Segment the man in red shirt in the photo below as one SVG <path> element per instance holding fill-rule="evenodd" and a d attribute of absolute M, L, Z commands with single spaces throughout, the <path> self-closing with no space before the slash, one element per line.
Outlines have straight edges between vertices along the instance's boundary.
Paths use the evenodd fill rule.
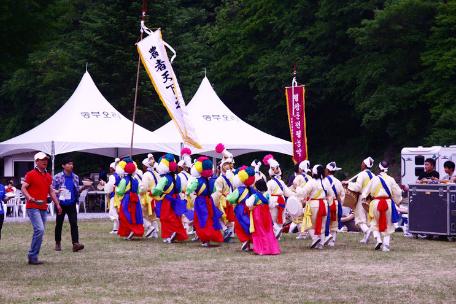
<path fill-rule="evenodd" d="M 38 260 L 38 258 L 44 234 L 47 214 L 47 199 L 49 194 L 56 207 L 59 215 L 62 211 L 59 201 L 56 196 L 54 190 L 51 185 L 52 183 L 52 177 L 46 170 L 48 163 L 49 156 L 43 152 L 39 152 L 34 155 L 35 164 L 35 168 L 27 173 L 21 189 L 26 198 L 26 204 L 27 214 L 33 227 L 33 235 L 30 249 L 28 255 L 28 263 L 32 265 L 38 265 L 44 263 Z"/>

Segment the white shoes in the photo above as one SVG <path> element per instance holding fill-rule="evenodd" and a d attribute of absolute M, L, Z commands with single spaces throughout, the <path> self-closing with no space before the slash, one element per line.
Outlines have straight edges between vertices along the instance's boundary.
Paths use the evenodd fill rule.
<path fill-rule="evenodd" d="M 134 236 L 134 232 L 130 232 L 130 234 L 124 239 L 128 240 L 132 240 L 133 236 Z"/>
<path fill-rule="evenodd" d="M 313 241 L 310 248 L 312 248 L 310 249 L 316 248 L 317 245 L 320 244 L 321 240 L 322 239 L 318 238 L 314 240 Z"/>
<path fill-rule="evenodd" d="M 374 249 L 376 250 L 380 250 L 382 247 L 382 242 L 378 241 L 377 242 L 377 243 Z"/>
<path fill-rule="evenodd" d="M 156 228 L 152 226 L 149 226 L 149 227 L 146 232 L 145 235 L 146 238 L 152 238 L 154 231 L 155 233 Z"/>
<path fill-rule="evenodd" d="M 361 242 L 360 243 L 364 244 L 368 244 L 369 243 L 369 239 L 371 234 L 371 230 L 369 230 L 365 232 L 364 235 L 363 239 L 359 241 Z"/>
<path fill-rule="evenodd" d="M 173 242 L 175 239 L 177 235 L 176 231 L 175 233 L 174 231 L 170 237 L 163 240 L 164 243 L 168 243 L 169 244 L 173 243 Z"/>
<path fill-rule="evenodd" d="M 117 230 L 113 230 L 108 233 L 112 234 L 117 234 L 118 231 Z"/>
<path fill-rule="evenodd" d="M 336 241 L 332 240 L 328 242 L 330 243 L 326 244 L 330 247 L 335 247 L 335 242 Z"/>
<path fill-rule="evenodd" d="M 244 241 L 241 247 L 242 252 L 243 251 L 247 251 L 246 252 L 250 250 L 249 241 Z"/>
<path fill-rule="evenodd" d="M 333 236 L 330 234 L 325 238 L 324 245 L 326 246 L 333 240 Z"/>
<path fill-rule="evenodd" d="M 390 246 L 386 245 L 383 245 L 382 247 L 382 251 L 385 252 L 389 252 L 390 250 Z"/>
<path fill-rule="evenodd" d="M 275 234 L 276 239 L 279 240 L 280 240 L 282 233 L 282 228 L 280 228 L 280 230 L 279 228 Z"/>

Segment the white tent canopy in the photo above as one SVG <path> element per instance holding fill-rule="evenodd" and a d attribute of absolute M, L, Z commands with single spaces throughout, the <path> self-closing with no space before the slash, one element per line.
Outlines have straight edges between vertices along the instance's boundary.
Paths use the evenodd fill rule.
<path fill-rule="evenodd" d="M 77 88 L 67 102 L 51 117 L 36 127 L 21 135 L 0 143 L 0 157 L 21 153 L 35 151 L 41 151 L 55 155 L 75 151 L 81 151 L 113 157 L 130 155 L 130 147 L 132 122 L 117 111 L 103 96 L 99 91 L 88 72 L 85 72 Z M 139 125 L 135 125 L 134 134 L 133 154 L 147 153 L 153 151 L 161 151 L 179 155 L 180 150 L 175 141 L 169 138 L 156 135 Z"/>
<path fill-rule="evenodd" d="M 206 76 L 194 96 L 187 106 L 188 115 L 191 119 L 191 123 L 196 133 L 198 142 L 202 145 L 202 149 L 192 149 L 193 153 L 203 154 L 211 156 L 219 156 L 214 152 L 215 146 L 219 143 L 223 143 L 228 150 L 235 156 L 247 153 L 259 151 L 269 151 L 292 155 L 292 146 L 291 142 L 273 136 L 259 130 L 243 121 L 232 112 L 221 100 L 217 95 Z M 171 121 L 153 132 L 158 136 L 167 138 L 178 143 L 182 142 L 182 138 L 174 123 Z"/>

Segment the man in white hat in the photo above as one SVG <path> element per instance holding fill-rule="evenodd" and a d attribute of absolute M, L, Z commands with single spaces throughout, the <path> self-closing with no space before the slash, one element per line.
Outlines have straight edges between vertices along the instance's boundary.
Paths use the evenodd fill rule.
<path fill-rule="evenodd" d="M 212 195 L 213 201 L 216 206 L 223 214 L 221 218 L 221 222 L 224 233 L 224 241 L 227 242 L 230 240 L 234 232 L 233 228 L 235 219 L 234 209 L 233 205 L 228 202 L 226 198 L 233 190 L 234 192 L 233 179 L 234 176 L 231 170 L 234 161 L 234 157 L 229 151 L 225 149 L 223 145 L 219 144 L 216 148 L 215 151 L 222 154 L 222 159 L 220 163 L 220 176 L 215 180 L 214 187 L 214 191 Z"/>
<path fill-rule="evenodd" d="M 151 191 L 157 184 L 160 177 L 158 173 L 153 169 L 155 162 L 154 158 L 152 154 L 148 154 L 147 158 L 142 161 L 143 171 L 142 179 L 139 183 L 140 194 L 140 198 L 142 209 L 145 234 L 144 236 L 147 238 L 158 238 L 158 229 L 159 231 L 158 219 L 155 212 L 155 201 L 152 196 Z"/>
<path fill-rule="evenodd" d="M 116 199 L 115 188 L 119 183 L 123 177 L 122 170 L 116 170 L 117 165 L 120 161 L 120 159 L 116 157 L 115 161 L 110 164 L 109 170 L 110 174 L 108 178 L 108 182 L 106 183 L 104 188 L 105 192 L 109 197 L 109 217 L 113 222 L 113 226 L 111 234 L 117 234 L 119 225 L 118 213 L 115 201 Z"/>
<path fill-rule="evenodd" d="M 327 245 L 334 248 L 337 237 L 337 232 L 339 228 L 340 224 L 340 219 L 342 215 L 342 208 L 343 202 L 345 198 L 345 192 L 341 181 L 337 179 L 334 175 L 335 172 L 341 170 L 341 168 L 337 167 L 336 162 L 332 161 L 326 165 L 326 179 L 329 183 L 332 190 L 335 196 L 328 200 L 328 214 L 330 218 L 329 225 L 326 238 L 328 240 Z"/>
<path fill-rule="evenodd" d="M 280 239 L 282 232 L 282 228 L 284 221 L 284 211 L 286 202 L 285 197 L 289 197 L 296 194 L 291 190 L 286 185 L 281 178 L 282 173 L 280 168 L 280 164 L 275 160 L 271 154 L 267 154 L 263 159 L 264 164 L 270 167 L 269 171 L 270 179 L 267 183 L 268 192 L 269 198 L 269 204 L 274 228 L 274 232 L 277 239 Z"/>
<path fill-rule="evenodd" d="M 45 226 L 47 215 L 47 207 L 48 209 L 47 199 L 49 194 L 56 207 L 58 215 L 62 213 L 62 209 L 59 201 L 52 186 L 52 177 L 47 171 L 48 159 L 49 159 L 48 155 L 43 152 L 39 152 L 34 155 L 35 167 L 34 169 L 26 173 L 24 181 L 22 184 L 22 191 L 26 199 L 26 204 L 27 214 L 33 227 L 33 236 L 30 249 L 28 255 L 28 263 L 31 265 L 39 265 L 43 263 L 38 258 L 45 230 Z"/>
<path fill-rule="evenodd" d="M 368 184 L 373 177 L 374 176 L 370 170 L 373 166 L 374 162 L 373 158 L 368 157 L 362 161 L 361 166 L 361 172 L 348 182 L 348 189 L 357 193 L 361 194 L 366 188 Z M 363 202 L 360 195 L 357 202 L 354 212 L 355 216 L 355 224 L 361 229 L 364 234 L 363 239 L 359 242 L 366 244 L 369 242 L 369 238 L 371 234 L 371 231 L 368 226 L 368 215 L 366 211 L 363 206 Z"/>
<path fill-rule="evenodd" d="M 369 213 L 372 218 L 370 223 L 370 227 L 377 241 L 375 248 L 375 250 L 390 251 L 390 240 L 391 236 L 395 231 L 394 223 L 400 219 L 395 204 L 399 204 L 402 199 L 402 191 L 400 187 L 392 177 L 387 174 L 389 164 L 387 161 L 383 161 L 379 164 L 380 174 L 371 180 L 363 191 L 360 197 L 364 202 L 369 195 L 373 198 L 370 204 Z"/>

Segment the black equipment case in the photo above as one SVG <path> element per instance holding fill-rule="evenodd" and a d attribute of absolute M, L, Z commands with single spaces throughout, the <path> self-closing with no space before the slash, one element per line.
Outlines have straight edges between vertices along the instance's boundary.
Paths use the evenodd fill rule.
<path fill-rule="evenodd" d="M 456 236 L 456 184 L 413 184 L 409 186 L 409 232 L 415 234 L 441 235 L 450 236 Z"/>

